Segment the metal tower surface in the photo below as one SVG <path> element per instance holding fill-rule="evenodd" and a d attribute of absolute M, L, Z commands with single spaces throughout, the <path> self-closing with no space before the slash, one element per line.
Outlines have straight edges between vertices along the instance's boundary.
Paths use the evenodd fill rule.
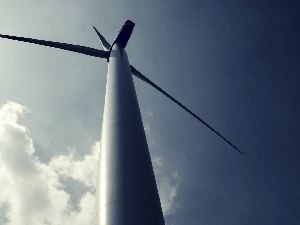
<path fill-rule="evenodd" d="M 157 188 L 141 116 L 127 55 L 121 44 L 117 43 L 113 45 L 109 59 L 106 90 L 104 112 L 102 128 L 101 145 L 96 198 L 94 217 L 94 225 L 122 224 L 127 225 L 141 224 L 148 225 L 157 225 L 164 224 L 163 216 Z"/>

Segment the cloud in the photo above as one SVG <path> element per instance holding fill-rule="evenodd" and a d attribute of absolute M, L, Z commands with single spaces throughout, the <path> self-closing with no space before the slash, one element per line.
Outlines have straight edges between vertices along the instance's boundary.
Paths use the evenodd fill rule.
<path fill-rule="evenodd" d="M 82 179 L 83 174 L 89 174 L 89 169 L 85 164 L 86 161 L 92 161 L 93 153 L 89 156 L 86 156 L 83 161 L 74 161 L 71 156 L 57 156 L 51 160 L 51 164 L 42 163 L 34 154 L 35 152 L 33 141 L 28 130 L 25 126 L 18 124 L 18 117 L 24 115 L 27 111 L 26 107 L 20 105 L 12 102 L 8 102 L 0 107 L 0 181 L 1 185 L 0 194 L 0 204 L 1 216 L 0 221 L 7 225 L 40 225 L 49 224 L 53 225 L 64 224 L 91 224 L 94 202 L 94 197 L 91 192 L 91 188 L 79 197 L 78 210 L 74 209 L 70 202 L 70 195 L 64 190 L 64 186 L 61 180 L 61 176 L 69 176 L 83 183 L 88 187 L 93 187 L 93 182 L 88 179 Z M 64 170 L 60 175 L 53 165 L 60 165 L 61 160 L 71 167 Z M 77 169 L 80 164 L 84 166 L 81 172 Z"/>
<path fill-rule="evenodd" d="M 92 151 L 91 155 L 87 155 L 81 160 L 74 160 L 75 149 L 69 149 L 69 155 L 58 155 L 52 158 L 49 164 L 52 168 L 62 176 L 67 178 L 67 177 L 71 178 L 80 182 L 91 189 L 95 189 L 96 183 L 96 173 L 98 166 L 100 143 L 101 142 L 96 142 L 94 146 L 92 147 Z"/>
<path fill-rule="evenodd" d="M 164 216 L 172 214 L 174 214 L 176 210 L 179 206 L 176 203 L 176 198 L 180 184 L 180 181 L 177 169 L 170 171 L 169 168 L 166 168 L 166 163 L 163 157 L 159 156 L 153 158 L 153 165 L 156 177 L 161 203 L 162 208 Z"/>
<path fill-rule="evenodd" d="M 56 155 L 47 163 L 43 162 L 36 156 L 35 151 L 34 143 L 27 128 L 19 123 L 18 119 L 29 112 L 25 106 L 9 101 L 0 107 L 0 182 L 1 186 L 0 193 L 0 223 L 6 225 L 59 225 L 63 224 L 68 225 L 91 224 L 93 216 L 95 187 L 99 153 L 100 147 L 100 142 L 97 142 L 92 146 L 90 154 L 85 155 L 82 159 L 76 160 L 74 156 L 76 152 L 75 148 L 70 148 L 68 153 L 64 155 Z M 175 201 L 178 192 L 179 182 L 179 178 L 177 170 L 170 172 L 163 157 L 153 157 L 153 164 L 155 172 L 164 215 L 173 214 L 178 206 Z M 82 193 L 77 194 L 75 203 L 71 201 L 70 191 L 68 191 L 68 184 L 67 179 L 71 179 L 84 187 Z"/>
<path fill-rule="evenodd" d="M 180 186 L 180 179 L 178 171 L 176 167 L 172 167 L 166 161 L 163 156 L 157 156 L 157 152 L 152 152 L 152 161 L 158 188 L 162 208 L 164 216 L 170 215 L 174 214 L 176 210 L 179 206 L 176 202 L 176 197 L 178 193 L 178 190 Z M 157 138 L 152 131 L 150 124 L 146 121 L 153 120 L 154 115 L 150 110 L 143 112 L 144 117 L 145 115 L 144 124 L 144 129 L 147 135 L 148 139 L 148 145 L 151 147 L 156 148 L 160 145 L 157 142 Z"/>

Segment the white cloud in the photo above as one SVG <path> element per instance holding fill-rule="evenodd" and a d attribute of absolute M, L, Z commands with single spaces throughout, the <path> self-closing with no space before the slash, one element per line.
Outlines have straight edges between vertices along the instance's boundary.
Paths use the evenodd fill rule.
<path fill-rule="evenodd" d="M 153 165 L 156 177 L 161 203 L 162 208 L 164 216 L 169 215 L 175 213 L 176 209 L 178 208 L 178 204 L 176 204 L 176 198 L 180 184 L 180 182 L 178 172 L 176 169 L 172 172 L 165 166 L 166 164 L 164 158 L 160 156 L 153 158 Z"/>
<path fill-rule="evenodd" d="M 148 110 L 144 113 L 149 117 L 153 117 L 154 115 L 154 113 L 149 110 Z"/>
<path fill-rule="evenodd" d="M 92 155 L 87 155 L 81 160 L 74 160 L 75 149 L 69 149 L 69 155 L 60 155 L 56 156 L 50 161 L 49 165 L 57 172 L 62 176 L 72 178 L 80 182 L 86 186 L 90 188 L 94 189 L 96 185 L 96 173 L 98 165 L 100 142 L 96 142 L 92 149 Z"/>
<path fill-rule="evenodd" d="M 91 222 L 94 203 L 94 198 L 89 189 L 85 194 L 81 196 L 78 205 L 78 210 L 75 210 L 70 203 L 70 195 L 66 192 L 58 174 L 53 165 L 59 165 L 62 159 L 71 169 L 63 171 L 62 176 L 69 176 L 80 181 L 89 187 L 93 187 L 93 182 L 88 179 L 82 179 L 83 174 L 89 174 L 89 168 L 85 164 L 86 161 L 96 161 L 94 157 L 96 150 L 93 150 L 93 155 L 85 157 L 83 161 L 74 161 L 72 157 L 68 156 L 57 156 L 51 160 L 52 165 L 43 163 L 34 155 L 35 149 L 28 129 L 18 123 L 18 117 L 23 115 L 26 111 L 26 107 L 20 105 L 12 102 L 8 102 L 0 108 L 0 181 L 1 185 L 0 194 L 0 215 L 6 218 L 0 218 L 3 223 L 9 225 L 40 225 L 49 224 L 53 225 L 66 224 L 90 224 Z M 78 164 L 83 165 L 83 171 L 78 171 Z"/>
<path fill-rule="evenodd" d="M 171 167 L 162 156 L 157 156 L 152 156 L 152 161 L 155 174 L 161 203 L 162 209 L 165 216 L 172 214 L 174 214 L 176 210 L 179 206 L 176 202 L 176 198 L 180 184 L 180 181 L 177 168 Z M 153 120 L 154 115 L 150 110 L 143 112 L 145 118 L 144 125 L 144 129 L 148 138 L 148 145 L 151 147 L 158 147 L 157 139 L 153 132 L 152 132 L 150 124 L 146 121 Z"/>
<path fill-rule="evenodd" d="M 52 158 L 49 163 L 41 162 L 35 154 L 34 144 L 29 131 L 25 126 L 19 124 L 18 118 L 29 111 L 23 106 L 13 102 L 8 102 L 0 107 L 0 182 L 1 186 L 0 193 L 0 223 L 6 225 L 59 225 L 63 224 L 68 225 L 91 224 L 94 205 L 94 195 L 98 162 L 98 158 L 100 147 L 100 142 L 96 142 L 92 148 L 91 153 L 85 156 L 80 160 L 74 159 L 75 149 L 69 149 L 69 153 L 65 155 L 57 155 Z M 164 215 L 173 214 L 178 206 L 175 202 L 179 185 L 178 171 L 170 172 L 166 167 L 164 157 L 154 157 L 153 162 L 157 180 Z M 70 178 L 84 186 L 84 192 L 78 196 L 77 205 L 72 204 L 71 199 L 64 182 L 66 178 Z"/>

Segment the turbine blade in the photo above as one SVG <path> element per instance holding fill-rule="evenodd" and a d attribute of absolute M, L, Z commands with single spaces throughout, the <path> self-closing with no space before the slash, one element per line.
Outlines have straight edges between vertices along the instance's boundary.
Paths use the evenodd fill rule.
<path fill-rule="evenodd" d="M 111 46 L 101 34 L 94 26 L 93 27 L 99 38 L 102 44 L 103 48 L 107 51 L 109 50 Z"/>
<path fill-rule="evenodd" d="M 20 41 L 25 42 L 32 43 L 45 46 L 57 48 L 61 49 L 75 52 L 87 55 L 96 57 L 105 58 L 107 59 L 109 57 L 109 53 L 105 51 L 99 50 L 93 48 L 82 46 L 70 44 L 56 42 L 41 40 L 15 36 L 5 35 L 0 34 L 0 37 L 3 38 Z"/>
<path fill-rule="evenodd" d="M 240 153 L 244 155 L 245 154 L 241 151 L 234 145 L 217 131 L 208 124 L 203 120 L 186 107 L 158 86 L 142 74 L 136 69 L 132 66 L 130 66 L 132 74 L 150 85 L 156 89 L 167 97 L 178 105 L 195 118 L 211 130 L 226 142 L 236 150 Z"/>

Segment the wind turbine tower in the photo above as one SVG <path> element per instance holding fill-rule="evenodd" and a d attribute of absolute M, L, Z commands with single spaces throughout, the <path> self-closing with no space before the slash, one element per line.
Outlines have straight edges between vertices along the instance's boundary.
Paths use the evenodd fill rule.
<path fill-rule="evenodd" d="M 0 34 L 0 37 L 9 39 L 42 45 L 80 53 L 87 55 L 106 59 L 108 63 L 108 68 L 103 121 L 102 126 L 100 155 L 97 182 L 93 225 L 161 225 L 165 224 L 152 165 L 139 107 L 132 76 L 134 75 L 150 85 L 163 94 L 210 129 L 216 134 L 238 151 L 243 154 L 240 150 L 213 128 L 182 104 L 167 93 L 132 66 L 129 63 L 125 48 L 133 30 L 135 24 L 128 20 L 124 24 L 112 44 L 109 44 L 103 36 L 94 28 L 105 50 L 99 50 L 83 46 L 34 39 Z"/>
<path fill-rule="evenodd" d="M 109 58 L 104 111 L 102 129 L 99 169 L 94 220 L 96 224 L 135 224 L 156 225 L 164 224 L 163 216 L 148 147 L 141 116 L 129 63 L 125 48 L 131 33 L 134 25 L 131 21 L 127 21 L 116 38 L 112 45 Z"/>

